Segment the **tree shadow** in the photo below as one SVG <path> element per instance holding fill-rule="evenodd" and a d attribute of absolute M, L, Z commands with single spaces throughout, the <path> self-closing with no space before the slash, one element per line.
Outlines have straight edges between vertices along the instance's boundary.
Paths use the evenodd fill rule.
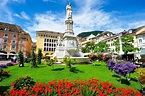
<path fill-rule="evenodd" d="M 43 68 L 47 66 L 39 66 L 39 65 L 35 68 Z"/>
<path fill-rule="evenodd" d="M 121 82 L 119 78 L 117 81 L 120 82 L 122 83 L 120 84 L 130 85 L 130 82 L 128 80 L 121 78 Z"/>
<path fill-rule="evenodd" d="M 111 76 L 114 77 L 119 78 L 121 77 L 115 74 Z"/>
<path fill-rule="evenodd" d="M 10 87 L 11 86 L 0 86 L 0 95 L 4 96 L 3 95 L 3 92 L 7 91 Z"/>
<path fill-rule="evenodd" d="M 135 82 L 138 82 L 137 78 L 132 78 L 132 77 L 129 79 Z"/>
<path fill-rule="evenodd" d="M 65 69 L 63 68 L 54 68 L 56 69 L 52 69 L 52 71 L 61 71 Z"/>
<path fill-rule="evenodd" d="M 77 67 L 73 67 L 68 70 L 71 72 L 76 73 L 81 72 L 79 73 L 84 73 L 84 71 L 82 71 L 76 68 Z"/>

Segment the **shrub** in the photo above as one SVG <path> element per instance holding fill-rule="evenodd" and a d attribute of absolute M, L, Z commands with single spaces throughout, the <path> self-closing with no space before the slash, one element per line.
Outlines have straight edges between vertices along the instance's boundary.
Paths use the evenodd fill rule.
<path fill-rule="evenodd" d="M 5 64 L 0 64 L 0 68 L 7 68 L 7 65 Z"/>
<path fill-rule="evenodd" d="M 139 76 L 140 77 L 138 78 L 145 77 L 145 68 L 138 68 L 137 71 L 136 71 Z"/>
<path fill-rule="evenodd" d="M 65 63 L 68 68 L 72 68 L 72 64 L 73 65 L 77 63 L 77 59 L 72 59 L 69 57 L 64 57 L 63 59 L 63 63 Z"/>
<path fill-rule="evenodd" d="M 114 66 L 115 66 L 116 63 L 111 59 L 109 61 L 108 59 L 107 65 L 108 69 L 112 71 Z"/>
<path fill-rule="evenodd" d="M 24 67 L 24 59 L 22 51 L 20 50 L 18 54 L 18 57 L 19 67 Z"/>
<path fill-rule="evenodd" d="M 36 61 L 36 55 L 33 49 L 32 51 L 32 58 L 31 59 L 32 67 L 36 68 L 34 67 L 38 67 Z"/>
<path fill-rule="evenodd" d="M 10 66 L 14 66 L 12 62 L 8 63 L 5 65 Z"/>
<path fill-rule="evenodd" d="M 38 53 L 37 62 L 39 64 L 41 64 L 42 54 L 42 50 L 40 49 L 38 49 Z"/>
<path fill-rule="evenodd" d="M 11 86 L 13 86 L 14 89 L 23 90 L 21 89 L 28 88 L 29 90 L 29 87 L 33 87 L 34 83 L 35 83 L 31 77 L 27 76 L 25 76 L 27 77 L 19 78 L 12 83 Z"/>
<path fill-rule="evenodd" d="M 9 72 L 10 74 L 10 70 L 8 71 L 6 71 L 2 69 L 0 69 L 0 81 L 2 81 L 2 79 L 6 78 L 4 77 L 9 77 L 10 76 Z"/>

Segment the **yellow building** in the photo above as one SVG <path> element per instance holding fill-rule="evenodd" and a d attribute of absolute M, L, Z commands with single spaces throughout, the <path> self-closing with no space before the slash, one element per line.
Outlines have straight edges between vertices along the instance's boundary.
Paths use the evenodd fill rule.
<path fill-rule="evenodd" d="M 58 38 L 60 35 L 61 39 L 63 37 L 63 33 L 50 31 L 36 31 L 36 36 L 37 40 L 36 45 L 36 53 L 38 53 L 38 49 L 42 49 L 42 51 L 43 57 L 47 56 L 51 57 L 54 52 L 57 45 Z"/>

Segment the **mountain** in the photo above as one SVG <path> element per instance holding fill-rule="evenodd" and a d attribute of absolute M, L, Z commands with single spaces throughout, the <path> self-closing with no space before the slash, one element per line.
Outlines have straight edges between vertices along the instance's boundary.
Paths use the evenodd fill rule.
<path fill-rule="evenodd" d="M 91 31 L 87 32 L 82 32 L 76 36 L 83 38 L 89 36 L 91 34 L 95 35 L 95 37 L 98 33 L 102 33 L 104 31 Z"/>

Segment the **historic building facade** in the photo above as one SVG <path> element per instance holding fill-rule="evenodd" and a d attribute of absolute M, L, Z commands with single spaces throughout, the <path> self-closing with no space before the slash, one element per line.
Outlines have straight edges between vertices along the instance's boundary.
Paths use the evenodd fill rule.
<path fill-rule="evenodd" d="M 8 58 L 13 57 L 13 56 L 18 54 L 19 50 L 21 50 L 23 52 L 24 56 L 24 57 L 29 56 L 30 56 L 32 47 L 31 44 L 32 46 L 32 41 L 30 36 L 28 32 L 27 34 L 20 26 L 13 24 L 6 23 L 2 22 L 0 22 L 0 53 L 1 57 L 2 55 L 6 58 Z"/>
<path fill-rule="evenodd" d="M 42 51 L 43 57 L 48 56 L 52 56 L 52 55 L 54 52 L 57 45 L 58 39 L 60 35 L 61 39 L 63 37 L 63 33 L 50 31 L 37 31 L 36 34 L 37 41 L 36 44 L 36 53 L 38 53 L 38 49 L 41 49 Z"/>

